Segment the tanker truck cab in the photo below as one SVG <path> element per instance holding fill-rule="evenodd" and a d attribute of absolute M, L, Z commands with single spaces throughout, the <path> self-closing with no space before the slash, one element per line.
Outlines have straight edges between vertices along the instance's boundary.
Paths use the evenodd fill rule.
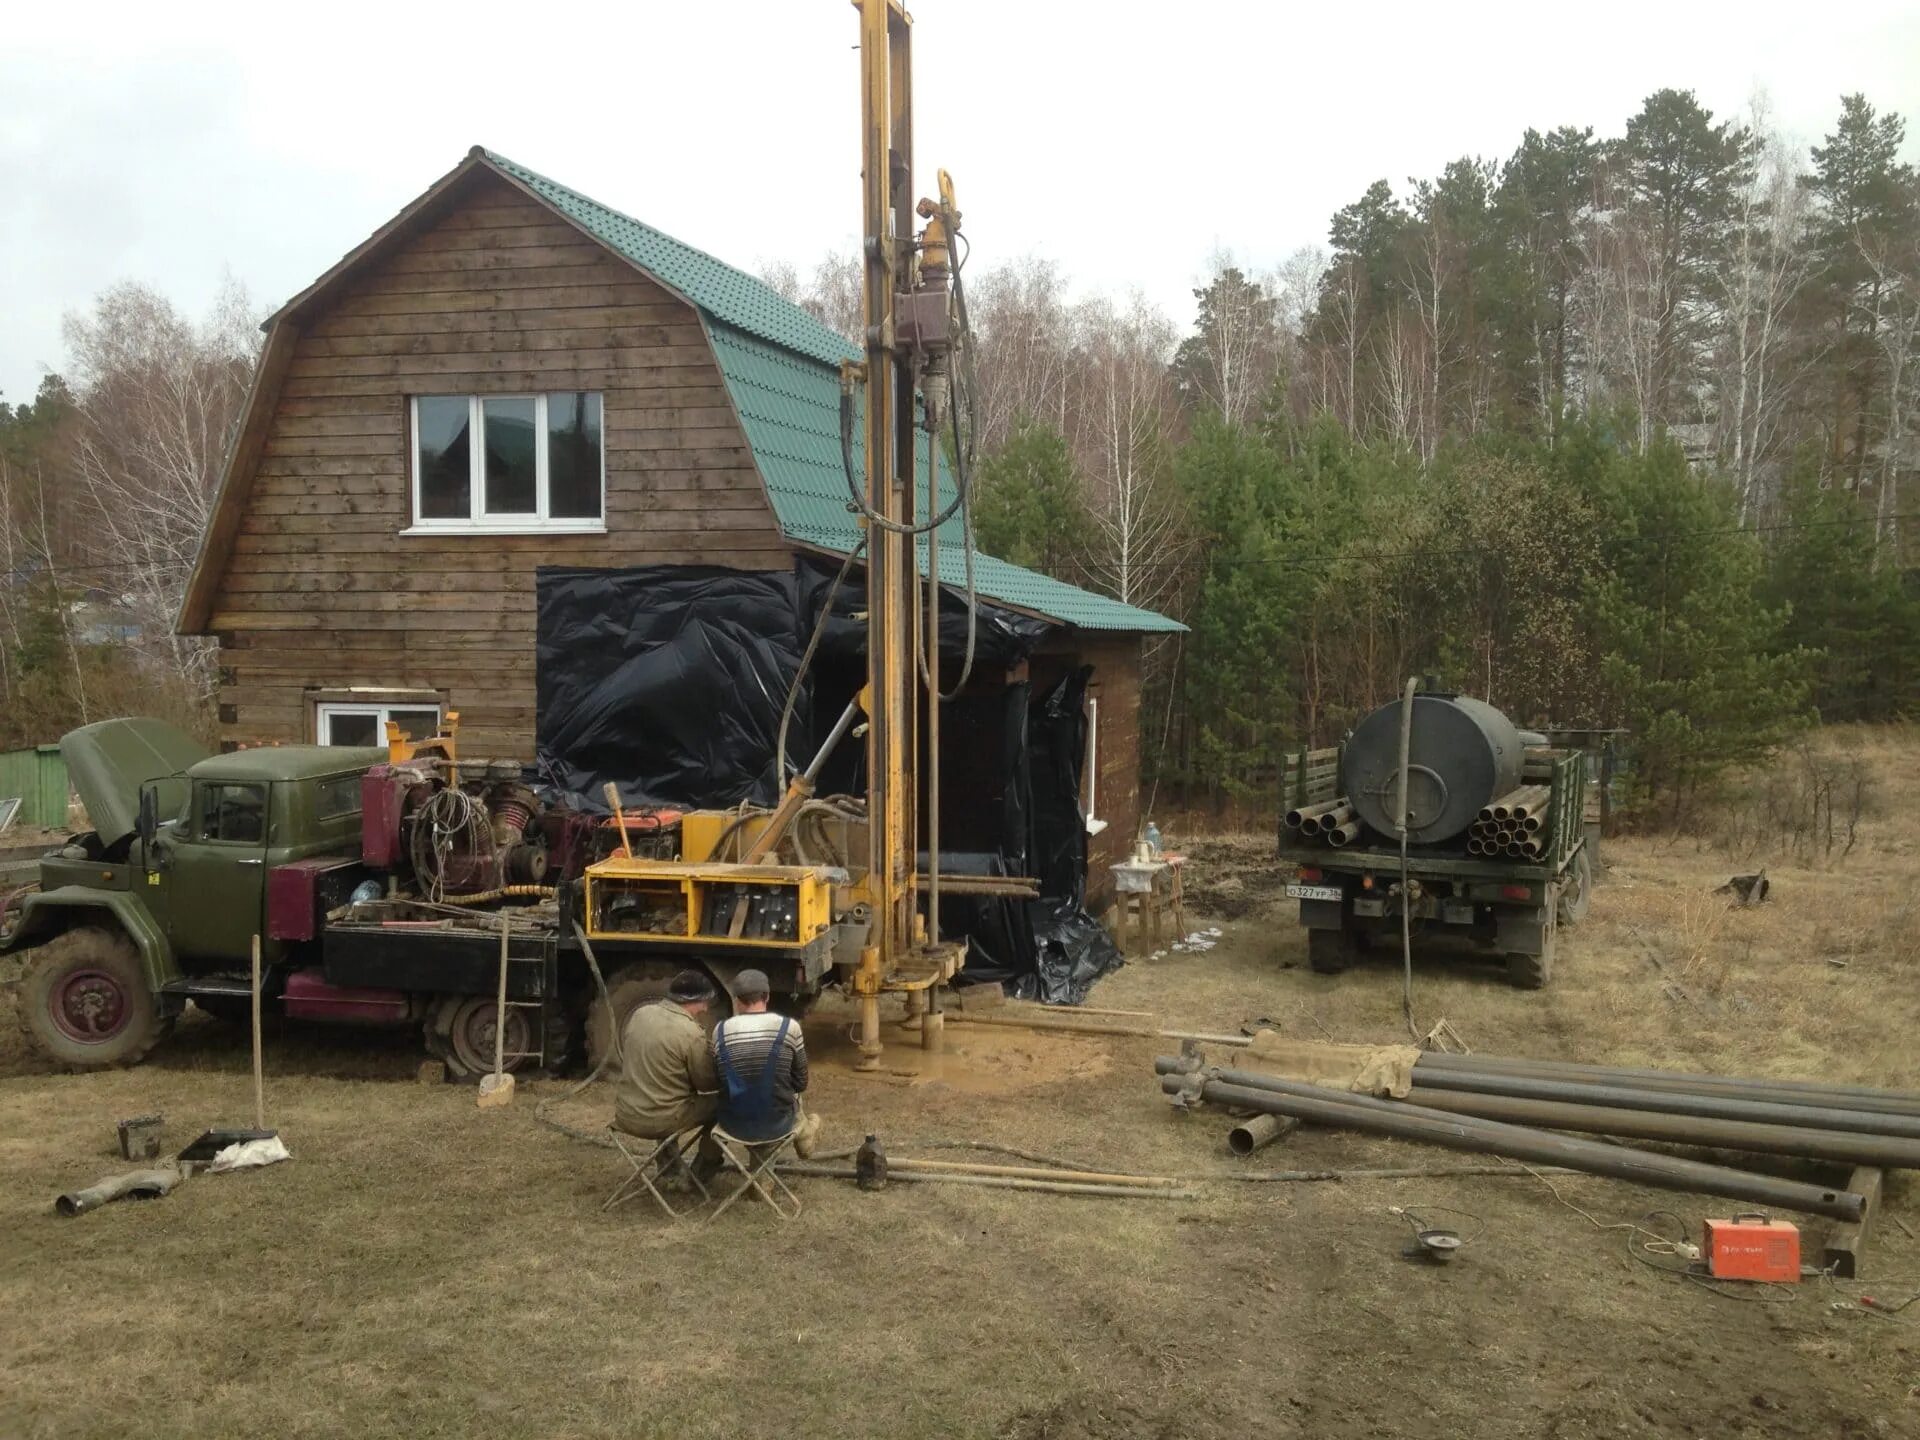
<path fill-rule="evenodd" d="M 29 948 L 21 1005 L 28 1032 L 52 1059 L 79 1068 L 133 1064 L 169 1033 L 188 998 L 217 1015 L 245 1013 L 252 938 L 261 934 L 266 967 L 286 958 L 297 943 L 275 938 L 268 921 L 269 878 L 276 870 L 318 866 L 354 880 L 360 835 L 360 777 L 385 751 L 289 745 L 213 755 L 184 731 L 152 719 L 116 719 L 80 728 L 60 742 L 70 775 L 94 828 L 41 860 L 40 893 L 29 896 L 4 948 Z"/>

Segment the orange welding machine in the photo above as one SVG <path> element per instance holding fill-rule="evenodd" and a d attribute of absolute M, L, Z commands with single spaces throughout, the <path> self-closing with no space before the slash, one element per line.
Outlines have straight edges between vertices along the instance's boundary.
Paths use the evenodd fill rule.
<path fill-rule="evenodd" d="M 1773 1282 L 1797 1282 L 1800 1278 L 1800 1238 L 1798 1228 L 1790 1222 L 1773 1220 L 1763 1213 L 1744 1213 L 1728 1219 L 1706 1219 L 1704 1223 L 1704 1249 L 1710 1275 L 1718 1278 Z"/>

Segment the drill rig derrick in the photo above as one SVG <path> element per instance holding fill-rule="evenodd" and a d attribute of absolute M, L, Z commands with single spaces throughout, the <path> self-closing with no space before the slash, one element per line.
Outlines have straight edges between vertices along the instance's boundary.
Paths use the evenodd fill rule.
<path fill-rule="evenodd" d="M 940 172 L 936 198 L 912 202 L 910 19 L 898 0 L 853 0 L 860 14 L 862 66 L 864 359 L 842 364 L 841 443 L 851 509 L 859 516 L 866 558 L 867 673 L 865 683 L 809 766 L 789 776 L 783 736 L 776 759 L 786 792 L 772 812 L 689 811 L 682 818 L 676 859 L 621 851 L 586 867 L 583 888 L 584 936 L 724 967 L 784 956 L 810 987 L 831 967 L 859 1004 L 859 1070 L 880 1066 L 880 997 L 903 992 L 925 1049 L 939 1049 L 943 1033 L 937 988 L 964 966 L 967 944 L 940 936 L 938 527 L 959 511 L 965 492 L 963 467 L 955 499 L 941 507 L 936 462 L 943 426 L 959 437 L 955 392 L 958 280 L 953 244 L 961 222 L 950 177 Z M 851 847 L 864 819 L 866 872 L 851 853 L 834 866 L 786 861 L 787 842 L 804 814 L 815 813 L 814 782 L 836 745 L 857 734 L 856 709 L 865 715 L 867 795 L 864 816 L 855 809 L 844 836 Z M 864 481 L 856 474 L 855 435 L 864 424 Z M 919 547 L 924 545 L 927 580 L 922 589 Z"/>
<path fill-rule="evenodd" d="M 864 391 L 865 487 L 860 511 L 868 533 L 868 679 L 863 701 L 868 713 L 869 896 L 874 924 L 851 984 L 860 1005 L 859 1068 L 877 1069 L 880 1054 L 879 999 L 887 990 L 903 991 L 920 1017 L 923 1047 L 937 1048 L 941 1025 L 937 988 L 965 963 L 966 944 L 939 938 L 937 530 L 942 519 L 936 481 L 939 428 L 952 402 L 953 337 L 949 321 L 951 244 L 960 222 L 950 179 L 941 171 L 938 200 L 912 200 L 911 18 L 898 0 L 853 0 L 860 13 L 862 93 L 862 240 L 865 361 L 842 368 L 843 395 Z M 928 677 L 925 913 L 915 903 L 922 886 L 914 871 L 921 840 L 915 802 L 920 789 L 917 684 L 922 664 Z M 925 514 L 918 514 L 916 431 L 923 422 L 927 432 Z M 922 603 L 917 541 L 927 543 L 928 603 Z M 915 213 L 928 221 L 915 246 Z"/>

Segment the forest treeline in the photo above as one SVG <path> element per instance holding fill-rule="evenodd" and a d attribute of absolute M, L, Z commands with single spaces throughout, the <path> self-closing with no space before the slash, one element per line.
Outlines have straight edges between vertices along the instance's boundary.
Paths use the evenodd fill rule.
<path fill-rule="evenodd" d="M 976 535 L 986 551 L 1184 620 L 1188 634 L 1149 643 L 1143 737 L 1158 793 L 1201 800 L 1261 791 L 1287 745 L 1326 742 L 1416 672 L 1488 698 L 1525 720 L 1629 727 L 1645 791 L 1675 805 L 1803 723 L 1907 717 L 1920 705 L 1920 592 L 1913 539 L 1920 465 L 1920 183 L 1903 160 L 1904 120 L 1849 95 L 1820 143 L 1795 151 L 1760 112 L 1717 118 L 1686 91 L 1653 94 L 1617 133 L 1528 129 L 1505 159 L 1463 157 L 1432 178 L 1373 183 L 1330 218 L 1326 239 L 1265 272 L 1217 255 L 1180 325 L 1136 294 L 1077 296 L 1062 266 L 1038 257 L 967 265 Z M 219 682 L 206 646 L 170 632 L 257 349 L 248 301 L 236 287 L 198 324 L 149 289 L 121 284 L 68 321 L 68 365 L 25 404 L 0 404 L 0 746 L 48 738 L 74 722 L 135 708 L 204 724 Z M 845 333 L 859 331 L 859 270 L 850 257 L 829 257 L 806 275 L 775 265 L 768 281 Z"/>
<path fill-rule="evenodd" d="M 1330 218 L 1327 246 L 1300 250 L 1267 274 L 1216 256 L 1185 335 L 1138 296 L 1074 301 L 1061 267 L 1032 258 L 967 274 L 978 396 L 977 534 L 987 551 L 1184 619 L 1192 632 L 1151 652 L 1147 751 L 1160 780 L 1199 797 L 1261 788 L 1289 742 L 1325 743 L 1417 672 L 1490 699 L 1525 720 L 1629 727 L 1644 789 L 1676 804 L 1804 722 L 1902 717 L 1920 703 L 1920 595 L 1902 490 L 1920 467 L 1920 200 L 1900 118 L 1849 95 L 1822 141 L 1797 154 L 1760 113 L 1716 118 L 1689 92 L 1659 91 L 1611 137 L 1586 129 L 1527 130 L 1504 160 L 1467 157 L 1401 187 L 1380 179 Z M 771 277 L 830 323 L 856 329 L 857 270 L 845 259 Z"/>

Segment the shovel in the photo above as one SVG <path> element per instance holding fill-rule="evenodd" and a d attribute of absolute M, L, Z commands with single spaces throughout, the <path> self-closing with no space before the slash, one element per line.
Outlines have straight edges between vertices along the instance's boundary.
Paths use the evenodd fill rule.
<path fill-rule="evenodd" d="M 499 975 L 498 979 L 494 1068 L 492 1073 L 482 1077 L 478 1088 L 477 1105 L 481 1108 L 503 1107 L 511 1101 L 515 1088 L 515 1077 L 504 1072 L 504 1039 L 506 1031 L 507 987 L 509 956 L 509 923 L 504 914 L 501 919 Z"/>

